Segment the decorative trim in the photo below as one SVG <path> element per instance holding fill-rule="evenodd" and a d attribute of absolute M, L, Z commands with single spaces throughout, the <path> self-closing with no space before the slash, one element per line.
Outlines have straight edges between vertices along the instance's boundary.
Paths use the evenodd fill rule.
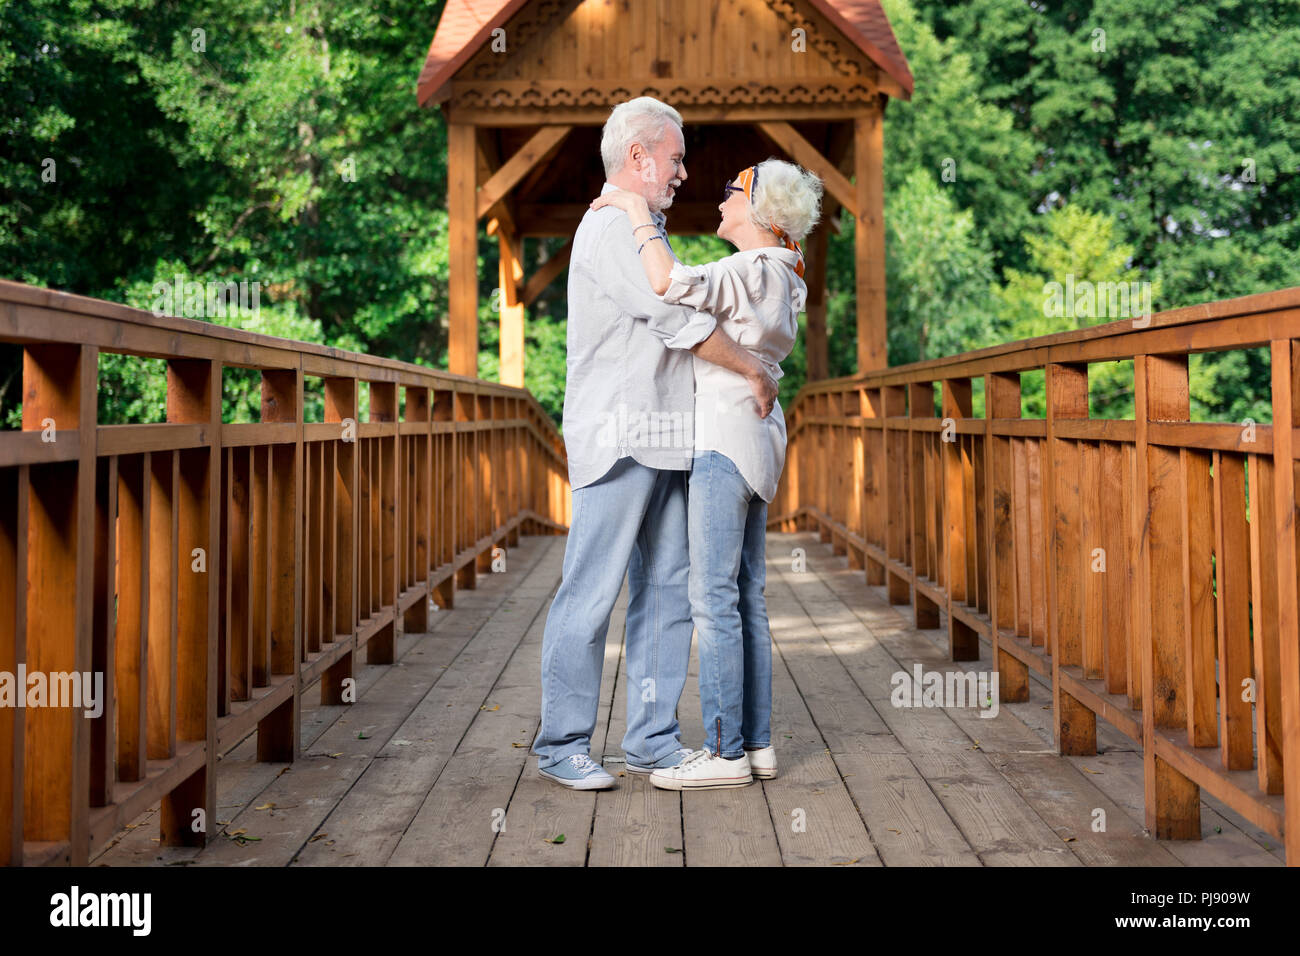
<path fill-rule="evenodd" d="M 524 7 L 506 24 L 508 51 L 504 56 L 492 52 L 490 42 L 483 45 L 456 74 L 460 81 L 470 83 L 494 80 L 505 62 L 512 59 L 534 39 L 552 27 L 556 21 L 573 12 L 585 0 L 536 0 Z M 873 81 L 878 68 L 853 42 L 841 41 L 839 31 L 814 11 L 804 12 L 794 0 L 764 0 L 767 6 L 793 29 L 798 28 L 806 32 L 810 46 L 841 75 Z M 557 105 L 590 105 L 585 101 L 557 101 Z"/>
<path fill-rule="evenodd" d="M 506 23 L 507 52 L 503 55 L 492 52 L 490 41 L 482 46 L 456 74 L 468 80 L 489 80 L 496 76 L 503 64 L 525 49 L 528 43 L 551 26 L 555 20 L 570 13 L 579 6 L 583 0 L 536 0 L 528 4 Z"/>
<path fill-rule="evenodd" d="M 847 76 L 864 76 L 862 52 L 851 43 L 846 50 L 834 37 L 840 32 L 811 18 L 799 9 L 793 0 L 766 0 L 766 5 L 791 27 L 804 30 L 813 48 L 839 72 Z"/>
<path fill-rule="evenodd" d="M 820 79 L 779 83 L 762 82 L 675 83 L 670 79 L 580 86 L 563 81 L 499 81 L 493 82 L 453 81 L 450 101 L 454 107 L 467 110 L 544 109 L 554 107 L 588 107 L 611 106 L 638 96 L 651 96 L 676 106 L 718 106 L 768 104 L 787 105 L 841 103 L 873 103 L 880 91 L 871 79 L 863 77 L 849 81 Z"/>

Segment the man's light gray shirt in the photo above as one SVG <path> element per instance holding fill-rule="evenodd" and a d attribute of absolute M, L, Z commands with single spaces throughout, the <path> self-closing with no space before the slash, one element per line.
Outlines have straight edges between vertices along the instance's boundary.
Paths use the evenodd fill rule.
<path fill-rule="evenodd" d="M 634 228 L 626 213 L 612 206 L 585 213 L 574 237 L 568 276 L 567 375 L 563 422 L 571 488 L 578 489 L 601 478 L 620 458 L 630 456 L 645 467 L 689 471 L 693 450 L 694 370 L 691 348 L 709 337 L 717 323 L 712 316 L 665 302 L 651 289 L 637 250 L 656 230 Z M 664 214 L 651 213 L 656 228 L 666 237 Z M 617 188 L 606 182 L 601 194 Z"/>

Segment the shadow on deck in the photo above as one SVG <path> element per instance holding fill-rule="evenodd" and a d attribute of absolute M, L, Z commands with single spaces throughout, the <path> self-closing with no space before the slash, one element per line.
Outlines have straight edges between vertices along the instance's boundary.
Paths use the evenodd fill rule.
<path fill-rule="evenodd" d="M 436 612 L 430 632 L 400 638 L 396 665 L 359 667 L 356 705 L 302 707 L 302 757 L 294 764 L 257 762 L 255 735 L 222 756 L 218 778 L 219 831 L 206 848 L 159 847 L 157 806 L 131 824 L 93 861 L 94 865 L 886 865 L 1278 865 L 1284 861 L 1281 844 L 1216 801 L 1203 796 L 1201 842 L 1155 841 L 1143 831 L 1142 759 L 1134 743 L 1099 720 L 1097 757 L 1061 757 L 1051 741 L 1051 688 L 1033 672 L 1029 702 L 1002 705 L 996 718 L 982 719 L 974 708 L 901 708 L 890 705 L 891 675 L 920 665 L 928 671 L 989 669 L 987 644 L 981 662 L 948 662 L 945 630 L 919 631 L 813 534 L 768 534 L 768 596 L 775 645 L 773 735 L 782 769 L 778 778 L 740 790 L 679 794 L 653 790 L 645 779 L 621 774 L 626 685 L 622 645 L 625 592 L 612 620 L 593 754 L 620 778 L 618 789 L 597 794 L 569 792 L 538 777 L 529 747 L 538 726 L 540 648 L 546 612 L 560 578 L 564 538 L 526 536 L 510 554 L 507 573 L 481 577 L 477 590 L 457 593 L 455 610 Z M 694 657 L 681 709 L 686 746 L 702 740 Z M 794 573 L 789 555 L 798 546 L 807 552 L 807 572 Z M 1105 812 L 1105 832 L 1093 831 L 1097 808 Z"/>

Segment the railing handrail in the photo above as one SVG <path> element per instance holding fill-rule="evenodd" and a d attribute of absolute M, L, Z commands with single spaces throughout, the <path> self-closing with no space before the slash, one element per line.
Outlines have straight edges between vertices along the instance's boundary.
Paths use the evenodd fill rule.
<path fill-rule="evenodd" d="M 812 395 L 853 385 L 883 386 L 970 376 L 970 367 L 979 365 L 996 372 L 1024 371 L 1039 368 L 1053 361 L 1053 356 L 1032 354 L 1087 343 L 1096 346 L 1088 353 L 1087 362 L 1098 362 L 1133 356 L 1132 350 L 1104 341 L 1135 334 L 1147 336 L 1178 327 L 1188 327 L 1214 321 L 1300 307 L 1300 286 L 1190 306 L 1153 313 L 1148 324 L 1137 326 L 1131 317 L 1077 329 L 994 345 L 977 350 L 807 383 L 801 387 L 791 405 L 792 410 L 805 394 Z M 1266 333 L 1224 345 L 1225 350 L 1267 346 L 1271 339 Z M 1214 347 L 1198 346 L 1188 349 L 1169 349 L 1178 352 L 1215 351 Z"/>
<path fill-rule="evenodd" d="M 1199 787 L 1285 843 L 1288 864 L 1300 867 L 1300 659 L 1296 488 L 1300 475 L 1300 288 L 1288 288 L 1065 332 L 806 385 L 790 405 L 786 467 L 768 521 L 781 530 L 815 530 L 895 604 L 912 604 L 917 628 L 947 627 L 952 660 L 977 660 L 987 640 L 1004 702 L 1029 700 L 1029 673 L 1036 670 L 1052 688 L 1054 734 L 1061 754 L 1096 754 L 1096 717 L 1109 721 L 1143 750 L 1146 827 L 1158 838 L 1200 837 Z M 1191 354 L 1268 349 L 1272 424 L 1192 422 Z M 1133 361 L 1133 418 L 1092 417 L 1089 398 L 1089 365 L 1118 360 Z M 1042 374 L 1043 417 L 1024 415 L 1024 372 Z M 984 411 L 975 415 L 975 380 L 984 379 Z"/>
<path fill-rule="evenodd" d="M 148 329 L 211 340 L 230 342 L 253 347 L 356 363 L 374 370 L 374 378 L 364 377 L 365 381 L 392 381 L 403 385 L 407 376 L 472 386 L 480 393 L 510 394 L 523 399 L 550 425 L 558 439 L 559 433 L 549 415 L 531 392 L 525 388 L 473 378 L 409 362 L 253 332 L 192 318 L 156 315 L 150 311 L 100 299 L 0 278 L 0 341 L 9 343 L 66 341 L 98 346 L 101 351 L 148 357 L 149 353 L 133 349 L 110 336 L 50 335 L 50 330 L 28 330 L 19 321 L 12 307 L 27 306 L 134 325 Z M 214 352 L 199 345 L 199 351 L 185 354 L 187 358 L 215 358 Z M 249 361 L 246 365 L 225 361 L 229 367 L 269 368 L 265 363 Z"/>
<path fill-rule="evenodd" d="M 399 635 L 427 631 L 431 601 L 449 609 L 458 589 L 473 589 L 479 574 L 506 570 L 505 555 L 522 534 L 563 532 L 569 520 L 567 461 L 560 431 L 528 390 L 456 375 L 424 366 L 211 324 L 0 279 L 0 341 L 23 348 L 22 430 L 0 430 L 0 670 L 96 675 L 103 681 L 102 712 L 81 714 L 65 703 L 31 709 L 0 708 L 0 864 L 87 863 L 91 854 L 152 805 L 159 804 L 162 844 L 200 844 L 217 831 L 216 782 L 219 756 L 255 732 L 258 760 L 290 761 L 297 757 L 302 696 L 317 683 L 323 703 L 346 704 L 358 651 L 372 664 L 392 664 Z M 157 359 L 166 364 L 166 421 L 117 425 L 99 423 L 97 379 L 101 352 Z M 261 371 L 261 421 L 223 422 L 223 369 Z M 306 379 L 319 379 L 324 421 L 307 420 Z M 369 387 L 369 415 L 361 416 L 361 386 Z"/>

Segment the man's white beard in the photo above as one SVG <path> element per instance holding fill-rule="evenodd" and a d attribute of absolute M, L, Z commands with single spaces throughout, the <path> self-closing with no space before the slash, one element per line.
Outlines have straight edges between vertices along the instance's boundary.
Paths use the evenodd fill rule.
<path fill-rule="evenodd" d="M 673 187 L 669 186 L 665 186 L 656 197 L 657 207 L 654 211 L 663 212 L 670 208 L 674 200 L 674 194 Z"/>

